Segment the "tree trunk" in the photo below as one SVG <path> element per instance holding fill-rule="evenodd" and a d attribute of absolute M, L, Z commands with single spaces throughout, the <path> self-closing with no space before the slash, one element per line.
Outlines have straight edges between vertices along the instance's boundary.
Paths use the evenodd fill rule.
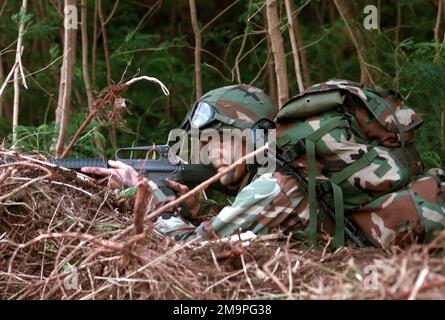
<path fill-rule="evenodd" d="M 103 13 L 102 0 L 97 0 L 98 4 L 98 15 L 100 23 L 102 37 L 105 60 L 106 66 L 107 82 L 108 86 L 112 84 L 112 73 L 110 55 L 109 53 L 108 38 L 106 27 L 106 22 Z M 110 140 L 113 148 L 116 149 L 118 145 L 117 144 L 117 129 L 113 123 L 111 126 L 111 131 L 109 135 Z"/>
<path fill-rule="evenodd" d="M 348 34 L 354 45 L 358 56 L 360 67 L 360 82 L 366 85 L 373 85 L 374 83 L 367 63 L 365 59 L 365 52 L 366 44 L 360 31 L 353 27 L 353 17 L 356 16 L 353 12 L 353 8 L 351 5 L 350 0 L 333 0 L 336 6 L 338 11 L 345 23 Z"/>
<path fill-rule="evenodd" d="M 58 133 L 58 136 L 55 148 L 56 157 L 60 157 L 64 150 L 64 145 L 65 137 L 70 115 L 71 109 L 72 83 L 74 72 L 76 53 L 76 29 L 64 27 L 63 63 L 62 64 L 59 89 L 58 106 L 56 112 L 56 129 Z M 65 0 L 64 2 L 65 6 L 71 5 L 75 5 L 76 0 Z"/>
<path fill-rule="evenodd" d="M 81 0 L 81 25 L 82 47 L 82 65 L 84 81 L 87 98 L 88 105 L 88 109 L 90 113 L 93 111 L 93 104 L 94 102 L 91 87 L 88 64 L 88 58 L 89 54 L 88 47 L 88 38 L 87 15 L 87 0 Z M 99 150 L 103 150 L 104 147 L 102 142 L 97 138 L 94 143 Z M 102 155 L 100 151 L 100 157 Z"/>
<path fill-rule="evenodd" d="M 2 56 L 0 53 L 0 84 L 3 85 L 4 80 L 5 82 L 4 73 Z M 3 107 L 3 99 L 1 95 L 0 96 L 0 117 L 4 116 Z M 0 6 L 0 17 L 3 13 L 3 11 L 6 5 L 6 2 L 5 2 L 1 5 Z"/>
<path fill-rule="evenodd" d="M 23 0 L 21 8 L 19 31 L 17 43 L 16 56 L 15 60 L 14 81 L 14 91 L 13 114 L 13 149 L 17 140 L 17 129 L 19 121 L 19 110 L 20 90 L 19 77 L 22 76 L 22 80 L 25 85 L 25 79 L 23 71 L 21 62 L 21 58 L 23 50 L 23 46 L 24 24 L 25 24 L 24 17 L 26 15 L 27 7 L 27 0 Z"/>
<path fill-rule="evenodd" d="M 92 86 L 95 87 L 96 85 L 96 78 L 97 52 L 97 44 L 98 24 L 98 1 L 95 1 L 94 15 L 93 28 L 93 40 L 92 38 L 93 43 L 91 55 L 92 55 Z"/>
<path fill-rule="evenodd" d="M 88 103 L 88 108 L 91 113 L 93 105 L 93 99 L 90 79 L 88 65 L 88 44 L 87 9 L 87 0 L 81 0 L 81 27 L 82 49 L 82 66 L 83 72 L 84 82 Z"/>
<path fill-rule="evenodd" d="M 435 62 L 437 61 L 439 57 L 440 49 L 439 47 L 441 42 L 440 30 L 441 22 L 443 18 L 443 13 L 445 0 L 439 0 L 435 26 L 434 31 L 434 37 L 436 49 L 436 56 L 434 60 Z"/>
<path fill-rule="evenodd" d="M 285 0 L 285 3 L 288 21 L 288 26 L 289 36 L 292 48 L 294 67 L 298 88 L 300 93 L 304 91 L 304 84 L 303 84 L 301 71 L 299 54 L 298 50 L 299 50 L 296 40 L 295 33 L 295 25 L 291 5 L 292 0 Z"/>
<path fill-rule="evenodd" d="M 111 64 L 108 45 L 108 37 L 106 29 L 105 21 L 102 9 L 102 0 L 97 0 L 98 2 L 98 11 L 101 28 L 103 42 L 104 53 L 106 65 L 107 78 L 107 82 L 109 86 L 112 82 L 112 77 Z"/>
<path fill-rule="evenodd" d="M 445 0 L 439 0 L 438 5 L 436 20 L 435 26 L 434 29 L 434 37 L 436 48 L 436 55 L 433 62 L 437 63 L 440 53 L 440 48 L 439 46 L 441 42 L 440 31 L 441 22 L 443 17 L 443 12 L 444 8 Z M 445 150 L 445 104 L 444 106 L 441 113 L 441 137 L 442 149 Z"/>
<path fill-rule="evenodd" d="M 280 30 L 280 25 L 278 16 L 277 11 L 277 4 L 276 0 L 266 0 L 266 8 L 268 24 L 268 30 L 271 42 L 271 45 L 275 63 L 275 71 L 277 79 L 278 95 L 278 104 L 279 108 L 288 100 L 289 94 L 287 72 L 285 55 L 283 43 L 283 39 Z"/>
<path fill-rule="evenodd" d="M 297 43 L 299 50 L 303 72 L 303 82 L 305 85 L 305 87 L 309 87 L 312 83 L 310 75 L 310 71 L 309 66 L 307 59 L 306 49 L 303 49 L 304 46 L 303 39 L 300 27 L 298 15 L 297 13 L 294 17 L 295 29 L 297 41 Z M 295 11 L 294 7 L 295 7 L 294 1 L 290 2 L 291 7 L 291 11 L 293 12 Z"/>
<path fill-rule="evenodd" d="M 201 62 L 202 38 L 201 31 L 199 27 L 197 13 L 195 0 L 189 0 L 190 13 L 191 17 L 191 21 L 195 39 L 195 50 L 194 55 L 195 59 L 195 72 L 196 94 L 196 99 L 199 99 L 202 95 L 202 85 Z"/>
<path fill-rule="evenodd" d="M 268 57 L 270 54 L 269 62 L 268 60 L 267 67 L 267 73 L 266 71 L 267 76 L 268 90 L 268 94 L 271 99 L 273 104 L 278 108 L 278 104 L 277 97 L 278 97 L 277 90 L 276 79 L 274 69 L 274 56 L 273 58 L 271 43 L 269 35 L 266 40 L 267 45 L 267 49 Z M 266 9 L 264 8 L 264 27 L 267 31 L 268 30 L 268 26 L 267 15 Z"/>

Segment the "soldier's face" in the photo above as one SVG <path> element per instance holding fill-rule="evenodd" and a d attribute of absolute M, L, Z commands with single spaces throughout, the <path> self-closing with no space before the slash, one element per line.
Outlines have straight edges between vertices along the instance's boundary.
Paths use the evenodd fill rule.
<path fill-rule="evenodd" d="M 245 145 L 243 142 L 241 145 L 236 143 L 232 140 L 228 141 L 211 140 L 208 144 L 209 155 L 209 159 L 216 170 L 220 172 L 232 164 L 241 157 L 245 154 Z M 220 179 L 220 183 L 225 186 L 233 184 L 240 182 L 243 178 L 246 172 L 246 164 L 238 164 L 235 169 L 224 175 Z"/>

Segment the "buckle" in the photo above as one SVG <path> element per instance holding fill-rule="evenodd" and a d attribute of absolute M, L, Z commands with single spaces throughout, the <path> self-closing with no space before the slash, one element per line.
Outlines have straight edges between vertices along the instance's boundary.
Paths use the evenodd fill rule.
<path fill-rule="evenodd" d="M 282 152 L 282 156 L 285 161 L 289 163 L 296 159 L 298 155 L 298 154 L 294 148 L 290 148 Z"/>

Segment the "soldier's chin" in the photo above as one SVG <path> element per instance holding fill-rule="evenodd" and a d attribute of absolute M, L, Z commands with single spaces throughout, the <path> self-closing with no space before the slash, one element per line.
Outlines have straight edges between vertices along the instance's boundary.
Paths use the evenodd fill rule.
<path fill-rule="evenodd" d="M 233 183 L 234 176 L 234 172 L 232 171 L 224 175 L 220 178 L 220 181 L 221 185 L 226 186 L 227 186 Z"/>
<path fill-rule="evenodd" d="M 221 185 L 226 186 L 228 186 L 237 183 L 242 180 L 244 172 L 243 166 L 238 166 L 240 167 L 237 167 L 233 170 L 221 177 L 220 180 Z"/>

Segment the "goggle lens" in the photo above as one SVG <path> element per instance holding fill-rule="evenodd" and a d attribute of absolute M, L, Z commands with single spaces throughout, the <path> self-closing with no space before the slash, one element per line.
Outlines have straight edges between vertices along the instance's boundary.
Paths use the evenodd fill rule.
<path fill-rule="evenodd" d="M 196 107 L 193 114 L 190 122 L 193 128 L 202 128 L 213 120 L 214 112 L 213 107 L 208 104 L 209 103 L 203 102 L 199 102 Z"/>

